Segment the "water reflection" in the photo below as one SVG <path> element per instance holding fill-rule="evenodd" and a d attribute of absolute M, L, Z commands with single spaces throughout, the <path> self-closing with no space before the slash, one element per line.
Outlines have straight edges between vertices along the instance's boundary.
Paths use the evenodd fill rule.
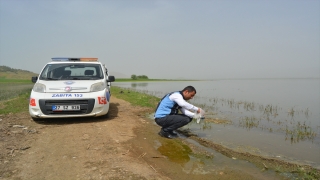
<path fill-rule="evenodd" d="M 140 87 L 147 87 L 148 85 L 148 83 L 131 83 L 131 87 L 133 88 Z"/>

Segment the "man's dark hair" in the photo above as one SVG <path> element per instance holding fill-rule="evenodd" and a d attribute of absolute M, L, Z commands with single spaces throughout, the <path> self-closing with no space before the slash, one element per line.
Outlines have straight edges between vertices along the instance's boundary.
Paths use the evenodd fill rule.
<path fill-rule="evenodd" d="M 196 94 L 196 89 L 192 86 L 188 86 L 186 87 L 181 91 L 183 92 L 184 91 L 193 92 L 193 90 Z"/>

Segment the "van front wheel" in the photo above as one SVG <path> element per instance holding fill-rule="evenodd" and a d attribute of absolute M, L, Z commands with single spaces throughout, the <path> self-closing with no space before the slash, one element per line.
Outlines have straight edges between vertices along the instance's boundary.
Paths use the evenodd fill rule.
<path fill-rule="evenodd" d="M 40 121 L 40 118 L 31 117 L 33 121 L 38 122 Z"/>

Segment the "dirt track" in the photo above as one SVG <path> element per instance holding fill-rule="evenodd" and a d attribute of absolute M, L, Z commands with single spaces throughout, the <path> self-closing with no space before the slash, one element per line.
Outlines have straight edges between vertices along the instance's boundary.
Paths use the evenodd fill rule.
<path fill-rule="evenodd" d="M 202 174 L 186 173 L 179 163 L 175 163 L 170 160 L 159 152 L 155 146 L 155 141 L 162 144 L 167 144 L 173 142 L 177 142 L 180 140 L 169 140 L 158 136 L 159 127 L 145 117 L 146 113 L 152 111 L 151 109 L 131 106 L 128 102 L 112 97 L 109 117 L 99 118 L 55 119 L 35 123 L 30 117 L 28 112 L 0 116 L 0 179 L 213 179 L 255 179 L 251 176 L 234 170 L 221 172 L 217 172 L 214 174 Z"/>
<path fill-rule="evenodd" d="M 130 145 L 127 141 L 135 137 L 133 129 L 139 126 L 143 127 L 145 120 L 136 115 L 147 109 L 131 108 L 129 103 L 115 98 L 113 98 L 110 107 L 110 113 L 108 118 L 56 119 L 36 123 L 29 117 L 28 113 L 24 113 L 2 116 L 1 125 L 1 178 L 18 179 L 108 179 L 112 178 L 119 179 L 135 178 L 158 179 L 167 179 L 156 172 L 141 158 L 134 154 Z"/>

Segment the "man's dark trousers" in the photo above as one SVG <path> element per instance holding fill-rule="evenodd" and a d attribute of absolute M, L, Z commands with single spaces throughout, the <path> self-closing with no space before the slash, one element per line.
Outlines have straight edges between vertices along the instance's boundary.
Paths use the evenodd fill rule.
<path fill-rule="evenodd" d="M 163 131 L 167 132 L 171 132 L 191 122 L 193 120 L 190 117 L 183 114 L 179 114 L 175 115 L 168 115 L 162 118 L 156 118 L 155 120 L 158 125 L 161 126 Z"/>

